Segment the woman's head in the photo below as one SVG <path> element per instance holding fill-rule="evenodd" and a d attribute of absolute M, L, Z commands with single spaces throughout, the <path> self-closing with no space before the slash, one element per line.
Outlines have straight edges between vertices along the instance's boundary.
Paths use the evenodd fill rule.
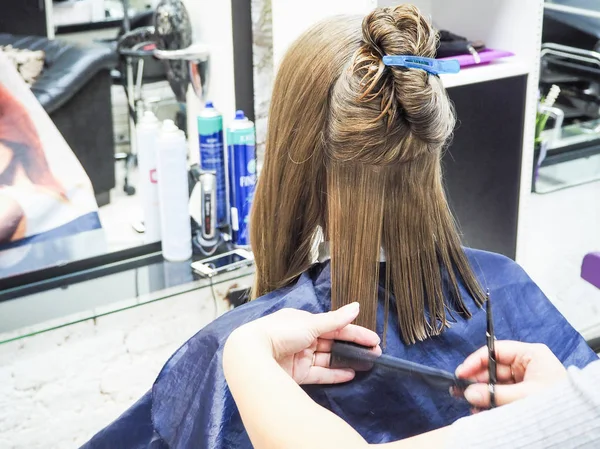
<path fill-rule="evenodd" d="M 360 324 L 375 329 L 380 248 L 385 251 L 387 291 L 393 294 L 404 341 L 413 342 L 440 333 L 446 324 L 446 307 L 468 316 L 468 311 L 457 290 L 461 279 L 477 302 L 482 301 L 482 294 L 460 247 L 460 241 L 443 192 L 440 161 L 441 153 L 452 132 L 455 121 L 453 110 L 439 79 L 423 70 L 384 66 L 383 55 L 410 55 L 434 57 L 438 38 L 431 26 L 414 6 L 404 5 L 395 8 L 379 8 L 362 20 L 352 17 L 338 17 L 326 20 L 312 27 L 293 44 L 281 63 L 273 92 L 264 165 L 255 196 L 251 227 L 251 240 L 257 265 L 255 296 L 289 284 L 312 263 L 311 252 L 318 229 L 322 230 L 331 247 L 332 309 L 357 300 L 361 303 Z M 450 297 L 448 305 L 444 300 L 444 287 L 447 283 Z M 431 318 L 425 319 L 426 308 Z"/>

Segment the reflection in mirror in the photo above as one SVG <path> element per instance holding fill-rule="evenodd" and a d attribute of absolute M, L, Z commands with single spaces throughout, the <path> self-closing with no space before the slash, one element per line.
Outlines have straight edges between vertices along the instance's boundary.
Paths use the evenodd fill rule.
<path fill-rule="evenodd" d="M 542 40 L 540 84 L 540 95 L 542 99 L 539 109 L 536 131 L 536 149 L 533 186 L 536 193 L 548 193 L 559 189 L 600 179 L 600 90 L 598 81 L 600 73 L 600 10 L 598 2 L 590 0 L 556 0 L 545 4 Z"/>
<path fill-rule="evenodd" d="M 5 277 L 75 259 L 95 256 L 106 251 L 108 247 L 106 235 L 100 222 L 92 185 L 84 169 L 33 94 L 8 57 L 0 52 L 0 273 Z"/>
<path fill-rule="evenodd" d="M 541 38 L 539 96 L 535 134 L 535 147 L 531 188 L 533 192 L 530 204 L 528 242 L 536 251 L 530 251 L 528 266 L 535 280 L 572 324 L 588 338 L 597 338 L 600 333 L 600 269 L 600 235 L 597 230 L 600 219 L 600 94 L 600 7 L 596 0 L 554 0 L 544 2 L 543 28 Z"/>
<path fill-rule="evenodd" d="M 199 39 L 206 24 L 205 14 L 191 18 L 188 9 L 197 5 L 186 0 L 97 0 L 69 1 L 7 0 L 3 2 L 0 30 L 0 279 L 85 260 L 107 254 L 115 254 L 115 260 L 125 256 L 123 252 L 162 240 L 160 232 L 146 233 L 149 203 L 158 210 L 156 160 L 148 162 L 148 154 L 156 152 L 157 139 L 140 147 L 139 128 L 143 116 L 150 114 L 159 123 L 169 119 L 186 134 L 182 148 L 190 173 L 176 176 L 192 201 L 189 207 L 193 233 L 201 227 L 199 173 L 193 169 L 199 162 L 195 115 L 209 98 L 221 107 L 227 124 L 235 110 L 235 101 L 223 87 L 211 90 L 209 83 L 211 69 L 220 73 L 234 72 L 231 63 L 211 66 L 209 47 Z M 218 42 L 220 36 L 208 37 Z"/>

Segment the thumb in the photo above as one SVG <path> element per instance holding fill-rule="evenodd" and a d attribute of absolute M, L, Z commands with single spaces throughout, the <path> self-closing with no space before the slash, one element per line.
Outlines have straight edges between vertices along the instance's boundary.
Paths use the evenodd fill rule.
<path fill-rule="evenodd" d="M 354 302 L 338 309 L 330 312 L 314 315 L 315 318 L 313 328 L 317 335 L 319 336 L 329 332 L 335 331 L 343 328 L 352 322 L 358 315 L 360 307 L 358 302 Z"/>
<path fill-rule="evenodd" d="M 525 397 L 538 390 L 535 386 L 531 385 L 526 382 L 521 383 L 505 385 L 495 385 L 495 399 L 496 405 L 500 406 L 508 404 Z M 490 392 L 488 384 L 478 383 L 468 387 L 464 392 L 465 399 L 471 404 L 476 407 L 485 409 L 490 407 Z"/>

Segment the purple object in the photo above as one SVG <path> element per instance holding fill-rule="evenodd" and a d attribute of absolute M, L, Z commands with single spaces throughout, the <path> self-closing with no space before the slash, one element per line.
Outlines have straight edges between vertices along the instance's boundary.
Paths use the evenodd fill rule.
<path fill-rule="evenodd" d="M 474 57 L 471 53 L 462 55 L 449 57 L 445 58 L 438 58 L 442 60 L 453 59 L 458 60 L 461 67 L 467 67 L 477 65 L 481 65 L 486 64 L 501 58 L 507 57 L 514 56 L 514 53 L 507 51 L 490 49 L 486 49 L 478 53 L 480 61 L 479 62 L 475 61 Z"/>
<path fill-rule="evenodd" d="M 585 256 L 582 263 L 581 276 L 582 278 L 598 288 L 600 288 L 600 252 L 596 252 L 594 253 L 590 253 Z"/>

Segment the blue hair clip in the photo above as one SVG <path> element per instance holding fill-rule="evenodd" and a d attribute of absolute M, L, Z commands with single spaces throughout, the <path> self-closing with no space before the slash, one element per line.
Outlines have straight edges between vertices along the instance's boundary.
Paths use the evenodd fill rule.
<path fill-rule="evenodd" d="M 459 61 L 455 59 L 447 60 L 441 60 L 419 56 L 387 55 L 383 57 L 383 63 L 387 66 L 397 66 L 409 68 L 421 69 L 431 74 L 437 75 L 442 74 L 454 74 L 460 72 L 460 66 Z"/>

